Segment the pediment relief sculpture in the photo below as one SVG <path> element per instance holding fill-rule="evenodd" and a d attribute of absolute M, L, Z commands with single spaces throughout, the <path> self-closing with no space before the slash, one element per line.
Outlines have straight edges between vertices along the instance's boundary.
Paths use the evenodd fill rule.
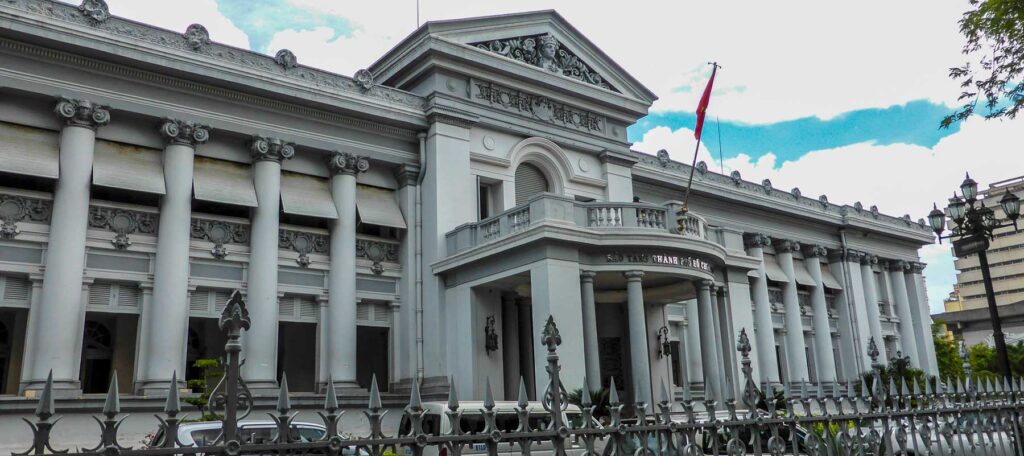
<path fill-rule="evenodd" d="M 608 84 L 600 74 L 593 70 L 574 53 L 564 47 L 551 33 L 534 35 L 472 43 L 469 45 L 544 69 L 550 72 L 559 74 L 610 90 L 619 93 L 619 90 Z"/>

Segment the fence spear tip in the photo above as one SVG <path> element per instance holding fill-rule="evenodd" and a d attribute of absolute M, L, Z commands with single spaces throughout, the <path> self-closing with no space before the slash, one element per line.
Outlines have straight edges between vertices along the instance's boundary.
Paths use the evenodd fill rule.
<path fill-rule="evenodd" d="M 611 377 L 610 381 L 609 394 L 609 405 L 616 406 L 620 404 L 619 397 L 618 395 L 614 377 Z"/>
<path fill-rule="evenodd" d="M 525 382 L 524 378 L 521 376 L 519 384 L 519 393 L 517 405 L 519 408 L 525 410 L 528 405 L 528 397 L 526 389 Z"/>
<path fill-rule="evenodd" d="M 495 407 L 495 403 L 489 379 L 489 376 L 485 378 L 485 391 L 483 405 L 486 410 L 490 411 Z"/>
<path fill-rule="evenodd" d="M 112 418 L 116 414 L 120 413 L 120 408 L 118 386 L 117 373 L 114 369 L 111 379 L 107 395 L 102 412 L 105 415 Z"/>
<path fill-rule="evenodd" d="M 589 388 L 586 375 L 584 375 L 583 379 L 580 402 L 582 407 L 586 408 L 592 405 L 591 395 L 592 393 Z"/>
<path fill-rule="evenodd" d="M 339 408 L 335 385 L 332 376 L 329 376 L 327 382 L 326 390 L 325 395 L 325 404 L 324 408 L 331 414 Z"/>
<path fill-rule="evenodd" d="M 448 407 L 450 411 L 454 412 L 458 410 L 459 406 L 458 400 L 458 396 L 456 390 L 456 386 L 453 377 L 449 377 L 449 386 Z"/>
<path fill-rule="evenodd" d="M 412 382 L 412 386 L 410 394 L 409 409 L 415 411 L 422 409 L 422 403 L 420 394 L 419 383 L 418 379 L 413 378 Z"/>
<path fill-rule="evenodd" d="M 51 369 L 48 374 L 46 381 L 40 395 L 35 414 L 42 420 L 46 420 L 55 414 L 54 400 L 52 391 L 53 387 L 53 374 Z"/>
<path fill-rule="evenodd" d="M 664 378 L 663 376 L 661 379 L 660 386 L 661 402 L 666 405 L 671 401 L 669 394 Z"/>
<path fill-rule="evenodd" d="M 369 407 L 371 411 L 381 410 L 382 404 L 376 376 L 377 375 L 373 374 L 371 380 L 371 384 L 369 402 Z"/>
<path fill-rule="evenodd" d="M 180 401 L 177 383 L 176 370 L 172 374 L 167 399 L 165 405 L 164 412 L 169 415 L 173 416 L 181 411 Z"/>
<path fill-rule="evenodd" d="M 282 415 L 287 414 L 290 409 L 290 402 L 287 378 L 286 373 L 282 373 L 276 410 Z"/>

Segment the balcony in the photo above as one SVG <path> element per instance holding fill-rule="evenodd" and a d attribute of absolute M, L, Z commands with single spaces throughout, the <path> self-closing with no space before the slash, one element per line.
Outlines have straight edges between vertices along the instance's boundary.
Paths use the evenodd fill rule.
<path fill-rule="evenodd" d="M 502 239 L 544 223 L 610 233 L 646 232 L 651 233 L 680 234 L 684 237 L 705 240 L 709 240 L 706 220 L 690 212 L 684 216 L 681 234 L 677 229 L 674 217 L 680 206 L 676 201 L 662 206 L 643 203 L 580 202 L 566 197 L 549 194 L 540 194 L 526 203 L 475 223 L 464 224 L 447 233 L 446 240 L 449 255 L 464 251 Z"/>

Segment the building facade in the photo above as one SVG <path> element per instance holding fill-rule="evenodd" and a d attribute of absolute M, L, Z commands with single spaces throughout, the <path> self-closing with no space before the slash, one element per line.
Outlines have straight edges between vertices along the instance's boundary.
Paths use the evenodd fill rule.
<path fill-rule="evenodd" d="M 63 396 L 102 392 L 115 374 L 123 391 L 145 397 L 197 377 L 195 361 L 223 354 L 216 318 L 232 289 L 244 292 L 253 323 L 245 337 L 245 380 L 256 393 L 270 393 L 285 374 L 293 391 L 317 391 L 333 381 L 343 394 L 362 395 L 373 377 L 394 392 L 417 379 L 440 392 L 453 380 L 461 397 L 480 398 L 488 381 L 498 396 L 513 400 L 522 381 L 532 399 L 543 393 L 544 365 L 539 332 L 550 315 L 561 329 L 562 377 L 569 387 L 607 388 L 612 380 L 627 397 L 650 401 L 661 385 L 719 396 L 740 390 L 736 340 L 742 330 L 751 335 L 756 379 L 827 388 L 870 371 L 869 338 L 886 356 L 909 356 L 914 365 L 936 374 L 924 282 L 917 250 L 933 238 L 923 221 L 884 215 L 874 206 L 844 205 L 782 189 L 670 160 L 667 153 L 650 155 L 630 150 L 625 129 L 645 115 L 656 96 L 553 11 L 426 23 L 368 68 L 350 77 L 317 70 L 286 49 L 272 57 L 217 44 L 200 24 L 173 32 L 118 18 L 99 0 L 70 5 L 46 0 L 9 0 L 0 4 L 0 235 L 0 387 L 5 394 L 32 396 L 50 376 Z M 676 220 L 689 174 L 694 175 L 688 213 Z"/>
<path fill-rule="evenodd" d="M 987 252 L 993 288 L 1007 343 L 1013 344 L 1024 339 L 1024 231 L 1018 231 L 1012 226 L 996 229 Z M 958 272 L 956 290 L 959 299 L 947 304 L 943 313 L 934 317 L 943 321 L 956 336 L 962 337 L 969 346 L 979 343 L 993 344 L 991 323 L 979 259 L 976 253 L 968 256 L 956 258 L 954 265 Z M 988 189 L 979 191 L 978 200 L 994 210 L 997 218 L 1004 223 L 1008 221 L 999 204 L 999 200 L 1008 192 L 1024 197 L 1024 176 L 991 183 Z"/>

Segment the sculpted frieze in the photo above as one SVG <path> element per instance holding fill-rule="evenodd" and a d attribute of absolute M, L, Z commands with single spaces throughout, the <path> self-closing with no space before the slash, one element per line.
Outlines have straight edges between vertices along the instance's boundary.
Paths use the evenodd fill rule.
<path fill-rule="evenodd" d="M 542 96 L 535 95 L 480 80 L 471 80 L 470 94 L 471 98 L 480 102 L 553 124 L 590 132 L 605 132 L 605 119 L 592 113 L 565 105 Z"/>
<path fill-rule="evenodd" d="M 52 212 L 52 201 L 13 195 L 0 195 L 0 239 L 14 239 L 20 232 L 16 223 L 25 220 L 40 223 L 48 223 Z"/>
<path fill-rule="evenodd" d="M 124 209 L 98 206 L 91 206 L 89 214 L 89 228 L 107 229 L 117 234 L 111 242 L 114 247 L 120 250 L 127 249 L 132 243 L 128 236 L 137 232 L 144 234 L 155 235 L 157 230 L 158 218 L 157 214 Z"/>
<path fill-rule="evenodd" d="M 228 243 L 237 244 L 247 244 L 249 240 L 249 227 L 245 225 L 215 220 L 199 219 L 193 218 L 191 225 L 191 238 L 212 242 L 214 245 L 210 252 L 213 257 L 219 259 L 224 259 L 227 255 L 227 251 L 224 245 Z"/>
<path fill-rule="evenodd" d="M 487 41 L 469 44 L 472 46 L 555 73 L 616 92 L 620 91 L 608 84 L 600 74 L 593 70 L 574 53 L 561 44 L 552 34 L 548 33 Z"/>

